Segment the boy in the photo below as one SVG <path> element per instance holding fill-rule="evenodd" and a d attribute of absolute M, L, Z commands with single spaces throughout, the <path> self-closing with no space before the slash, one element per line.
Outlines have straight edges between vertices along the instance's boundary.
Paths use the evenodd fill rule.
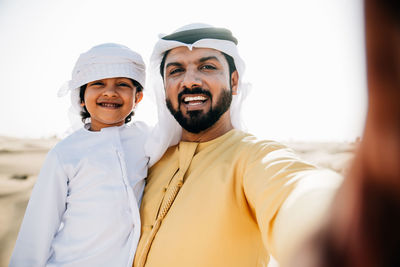
<path fill-rule="evenodd" d="M 147 175 L 147 167 L 148 159 L 145 155 L 143 146 L 148 132 L 143 123 L 125 124 L 131 120 L 132 111 L 142 98 L 142 91 L 145 80 L 145 65 L 140 55 L 124 46 L 116 44 L 103 44 L 94 47 L 79 57 L 68 85 L 71 96 L 73 110 L 81 114 L 84 126 L 57 144 L 49 153 L 38 177 L 29 202 L 9 266 L 132 266 L 133 259 L 140 233 L 139 205 L 144 186 L 144 179 Z"/>

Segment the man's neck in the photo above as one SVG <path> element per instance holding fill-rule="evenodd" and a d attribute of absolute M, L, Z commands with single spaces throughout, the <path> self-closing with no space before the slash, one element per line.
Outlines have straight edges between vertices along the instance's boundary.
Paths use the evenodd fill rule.
<path fill-rule="evenodd" d="M 233 127 L 230 118 L 229 110 L 223 114 L 219 120 L 213 125 L 207 129 L 198 133 L 193 133 L 189 132 L 184 129 L 182 129 L 182 136 L 181 141 L 192 142 L 205 142 L 210 141 L 219 137 L 223 135 L 233 129 Z"/>

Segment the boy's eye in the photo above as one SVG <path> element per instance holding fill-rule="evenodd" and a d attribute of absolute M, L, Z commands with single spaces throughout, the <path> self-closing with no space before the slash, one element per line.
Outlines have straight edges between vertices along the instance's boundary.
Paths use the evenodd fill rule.
<path fill-rule="evenodd" d="M 88 84 L 90 85 L 88 86 L 93 86 L 98 85 L 96 86 L 103 85 L 104 85 L 104 83 L 100 81 L 96 81 Z"/>
<path fill-rule="evenodd" d="M 131 85 L 127 83 L 123 82 L 118 84 L 120 86 L 127 87 L 131 87 Z"/>

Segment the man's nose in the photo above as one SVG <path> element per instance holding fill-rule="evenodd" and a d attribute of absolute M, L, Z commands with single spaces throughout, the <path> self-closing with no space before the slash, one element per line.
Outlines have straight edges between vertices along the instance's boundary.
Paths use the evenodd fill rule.
<path fill-rule="evenodd" d="M 197 73 L 193 70 L 188 70 L 184 73 L 183 78 L 181 83 L 181 87 L 191 88 L 196 87 L 201 87 L 202 84 L 201 79 Z"/>

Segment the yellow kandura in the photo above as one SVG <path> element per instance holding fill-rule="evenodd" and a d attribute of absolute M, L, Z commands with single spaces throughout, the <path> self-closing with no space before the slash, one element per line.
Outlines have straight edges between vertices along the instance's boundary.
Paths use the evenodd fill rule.
<path fill-rule="evenodd" d="M 211 141 L 202 143 L 188 142 L 181 142 L 176 146 L 170 147 L 161 160 L 150 169 L 141 208 L 142 234 L 135 257 L 134 266 L 146 266 L 150 267 L 167 266 L 181 267 L 194 266 L 267 266 L 270 253 L 282 263 L 297 244 L 296 240 L 300 240 L 320 222 L 341 179 L 339 175 L 332 171 L 319 169 L 298 159 L 291 150 L 281 144 L 270 141 L 259 141 L 253 136 L 238 130 L 232 130 L 227 133 Z"/>

